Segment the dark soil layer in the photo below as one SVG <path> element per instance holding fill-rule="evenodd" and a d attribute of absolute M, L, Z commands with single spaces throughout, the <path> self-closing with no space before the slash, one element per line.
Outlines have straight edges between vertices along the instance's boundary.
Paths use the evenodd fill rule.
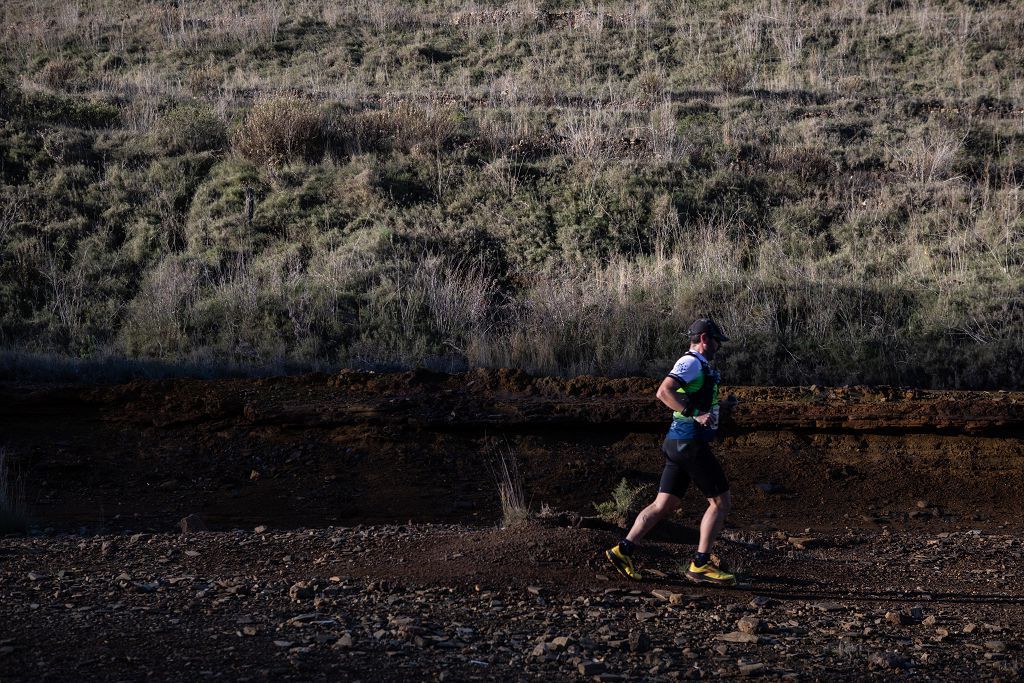
<path fill-rule="evenodd" d="M 462 375 L 345 373 L 258 380 L 203 381 L 193 380 L 141 381 L 114 387 L 33 387 L 6 385 L 0 388 L 0 444 L 25 480 L 30 511 L 40 526 L 59 529 L 171 531 L 186 513 L 199 513 L 214 530 L 268 524 L 279 527 L 398 522 L 494 522 L 499 515 L 491 467 L 502 455 L 516 457 L 531 502 L 589 514 L 621 478 L 656 484 L 661 468 L 660 444 L 669 422 L 668 412 L 653 396 L 657 384 L 648 379 L 536 378 L 514 371 L 477 371 Z M 731 390 L 741 401 L 732 418 L 725 421 L 716 449 L 734 486 L 734 525 L 745 529 L 761 524 L 857 526 L 895 520 L 951 529 L 971 522 L 1016 520 L 1024 486 L 1024 394 L 1013 392 L 930 392 L 881 388 L 795 389 L 742 387 Z M 696 514 L 704 504 L 692 490 L 686 507 Z"/>

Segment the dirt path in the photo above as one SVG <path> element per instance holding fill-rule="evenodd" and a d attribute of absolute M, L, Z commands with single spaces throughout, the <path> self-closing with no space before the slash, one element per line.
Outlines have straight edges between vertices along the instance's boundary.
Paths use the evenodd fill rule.
<path fill-rule="evenodd" d="M 1021 633 L 1024 628 L 1024 550 L 1016 533 L 884 531 L 808 534 L 801 530 L 732 534 L 718 548 L 724 562 L 743 571 L 744 584 L 731 590 L 699 587 L 678 579 L 678 563 L 691 546 L 660 542 L 645 546 L 642 566 L 652 579 L 638 583 L 618 579 L 600 559 L 600 551 L 615 539 L 611 532 L 531 526 L 505 530 L 446 525 L 380 526 L 313 530 L 5 539 L 0 577 L 0 673 L 4 680 L 128 679 L 329 680 L 617 680 L 663 681 L 755 675 L 792 680 L 848 679 L 1017 680 L 1024 670 Z"/>

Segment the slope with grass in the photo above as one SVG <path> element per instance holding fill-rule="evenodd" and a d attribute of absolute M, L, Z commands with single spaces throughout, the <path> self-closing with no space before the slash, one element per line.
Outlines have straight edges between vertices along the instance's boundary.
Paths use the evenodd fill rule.
<path fill-rule="evenodd" d="M 753 383 L 897 383 L 950 388 L 1011 386 L 1019 382 L 1024 350 L 1021 64 L 1024 12 L 1010 2 L 824 2 L 573 3 L 241 2 L 124 3 L 47 1 L 0 6 L 0 347 L 25 352 L 251 365 L 515 367 L 541 373 L 658 374 L 679 352 L 678 332 L 700 313 L 717 316 L 735 340 L 719 360 L 730 378 Z"/>

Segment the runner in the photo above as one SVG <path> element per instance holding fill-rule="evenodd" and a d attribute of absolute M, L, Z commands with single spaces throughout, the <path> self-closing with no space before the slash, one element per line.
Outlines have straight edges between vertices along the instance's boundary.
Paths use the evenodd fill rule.
<path fill-rule="evenodd" d="M 632 558 L 639 542 L 663 519 L 681 507 L 681 498 L 692 481 L 710 502 L 701 522 L 699 545 L 685 575 L 695 582 L 729 585 L 737 583 L 735 576 L 717 567 L 710 562 L 711 548 L 722 529 L 731 506 L 730 484 L 710 445 L 717 431 L 719 416 L 718 390 L 720 382 L 720 374 L 709 365 L 722 343 L 729 340 L 711 318 L 694 321 L 688 332 L 690 344 L 689 351 L 679 358 L 657 391 L 657 398 L 674 411 L 672 423 L 662 447 L 666 460 L 657 496 L 653 502 L 640 512 L 625 539 L 606 552 L 606 556 L 620 573 L 631 579 L 641 580 L 643 575 L 635 568 Z"/>

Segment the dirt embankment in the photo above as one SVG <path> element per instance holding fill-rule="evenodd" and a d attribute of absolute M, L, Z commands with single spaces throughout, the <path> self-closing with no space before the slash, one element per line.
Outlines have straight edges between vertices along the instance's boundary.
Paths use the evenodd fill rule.
<path fill-rule="evenodd" d="M 409 521 L 490 522 L 498 517 L 490 465 L 503 454 L 516 456 L 531 502 L 589 513 L 622 477 L 655 484 L 662 463 L 659 448 L 670 414 L 653 396 L 657 382 L 642 378 L 534 378 L 516 371 L 475 371 L 455 376 L 419 371 L 398 374 L 352 372 L 259 380 L 202 381 L 194 380 L 140 381 L 113 387 L 0 387 L 0 442 L 24 478 L 30 510 L 40 525 L 61 528 L 169 530 L 188 512 L 199 512 L 214 529 L 265 523 L 279 527 Z M 717 450 L 732 481 L 736 502 L 732 523 L 747 527 L 786 522 L 841 526 L 871 525 L 892 521 L 936 525 L 1013 519 L 1024 487 L 1024 394 L 1017 392 L 941 392 L 878 388 L 779 388 L 737 387 L 724 389 L 739 398 L 737 409 L 724 422 Z M 701 506 L 694 493 L 689 507 Z"/>

